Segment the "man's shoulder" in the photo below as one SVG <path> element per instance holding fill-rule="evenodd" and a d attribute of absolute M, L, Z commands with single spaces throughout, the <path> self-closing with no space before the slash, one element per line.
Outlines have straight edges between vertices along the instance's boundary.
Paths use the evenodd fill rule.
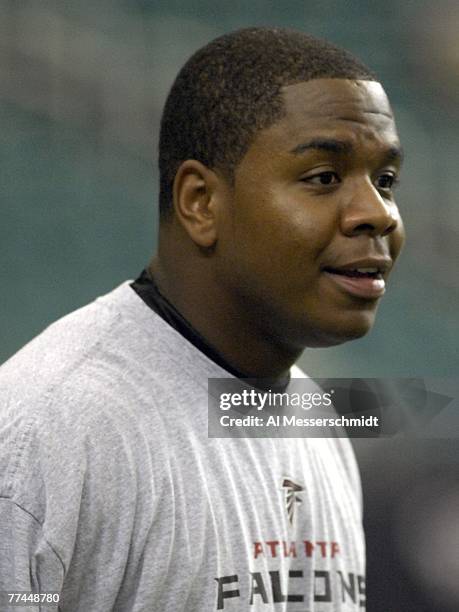
<path fill-rule="evenodd" d="M 152 386 L 159 391 L 165 379 L 176 380 L 192 363 L 194 375 L 200 361 L 197 349 L 193 347 L 145 304 L 130 286 L 130 281 L 126 281 L 114 290 L 52 324 L 0 367 L 0 421 L 14 414 L 28 414 L 39 409 L 43 416 L 56 408 L 60 411 L 74 411 L 75 416 L 87 407 L 92 410 L 98 405 L 131 403 L 147 384 L 151 395 Z"/>
<path fill-rule="evenodd" d="M 103 297 L 55 322 L 16 354 L 0 368 L 0 495 L 26 501 L 24 508 L 35 507 L 26 493 L 28 479 L 38 483 L 46 469 L 52 475 L 73 466 L 76 475 L 85 471 L 88 460 L 103 467 L 122 453 L 126 439 L 133 440 L 140 435 L 130 411 L 141 402 L 135 402 L 137 390 L 129 379 L 131 363 L 129 343 L 135 344 L 142 331 L 136 331 L 135 294 L 126 283 Z M 129 302 L 134 295 L 134 311 Z"/>
<path fill-rule="evenodd" d="M 40 410 L 44 419 L 46 413 L 58 406 L 60 411 L 73 410 L 77 413 L 83 411 L 85 406 L 111 402 L 121 386 L 127 392 L 132 388 L 139 377 L 137 370 L 141 371 L 147 354 L 153 362 L 155 353 L 160 360 L 160 347 L 155 347 L 155 338 L 160 341 L 162 329 L 158 330 L 157 315 L 149 310 L 130 287 L 129 280 L 112 291 L 53 323 L 0 367 L 0 420 L 11 417 L 13 413 L 26 415 Z"/>
<path fill-rule="evenodd" d="M 0 393 L 32 390 L 36 396 L 50 385 L 58 385 L 80 366 L 85 359 L 95 354 L 116 324 L 119 315 L 114 305 L 117 301 L 112 296 L 118 292 L 120 287 L 109 294 L 100 298 L 54 322 L 21 349 L 0 367 Z"/>

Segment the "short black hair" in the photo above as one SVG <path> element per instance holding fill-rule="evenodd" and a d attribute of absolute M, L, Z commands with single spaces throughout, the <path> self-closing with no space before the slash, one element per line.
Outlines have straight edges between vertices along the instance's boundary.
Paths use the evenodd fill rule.
<path fill-rule="evenodd" d="M 340 78 L 376 80 L 376 76 L 359 60 L 347 51 L 328 42 L 292 29 L 259 27 L 236 30 L 215 39 L 192 55 L 177 75 L 166 101 L 161 122 L 159 147 L 160 195 L 160 219 L 170 218 L 172 210 L 172 189 L 175 176 L 180 164 L 187 159 L 196 159 L 210 168 L 220 169 L 230 180 L 237 165 L 242 159 L 257 132 L 268 127 L 282 118 L 284 110 L 280 92 L 284 86 L 319 78 Z"/>

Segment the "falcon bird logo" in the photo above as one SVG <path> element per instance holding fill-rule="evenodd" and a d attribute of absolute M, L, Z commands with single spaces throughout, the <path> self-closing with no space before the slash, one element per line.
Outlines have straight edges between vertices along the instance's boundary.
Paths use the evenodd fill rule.
<path fill-rule="evenodd" d="M 288 478 L 284 478 L 282 486 L 285 490 L 285 500 L 287 512 L 290 524 L 294 525 L 293 524 L 295 513 L 296 505 L 302 502 L 301 498 L 296 494 L 299 492 L 304 490 L 304 487 L 296 483 L 292 480 Z"/>

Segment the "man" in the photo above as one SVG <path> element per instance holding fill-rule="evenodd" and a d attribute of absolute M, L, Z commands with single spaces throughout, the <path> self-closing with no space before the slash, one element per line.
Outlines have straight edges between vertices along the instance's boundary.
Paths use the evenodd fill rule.
<path fill-rule="evenodd" d="M 327 347 L 360 337 L 370 329 L 390 271 L 403 245 L 403 227 L 393 194 L 400 167 L 400 147 L 391 108 L 382 87 L 368 69 L 342 49 L 291 30 L 253 28 L 224 35 L 197 52 L 181 70 L 169 94 L 162 119 L 159 152 L 161 186 L 158 254 L 136 282 L 128 283 L 54 324 L 2 367 L 0 374 L 0 475 L 0 588 L 10 591 L 58 592 L 62 611 L 292 611 L 361 610 L 365 605 L 364 552 L 358 472 L 348 439 L 220 439 L 207 436 L 207 379 L 254 377 L 270 388 L 288 389 L 290 377 L 305 376 L 293 365 L 305 347 Z"/>

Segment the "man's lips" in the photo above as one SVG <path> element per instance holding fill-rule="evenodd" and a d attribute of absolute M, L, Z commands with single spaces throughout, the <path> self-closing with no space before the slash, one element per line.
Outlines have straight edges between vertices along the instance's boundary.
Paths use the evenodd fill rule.
<path fill-rule="evenodd" d="M 324 271 L 325 274 L 342 289 L 346 292 L 356 297 L 371 299 L 375 299 L 381 297 L 385 292 L 385 280 L 382 278 L 376 279 L 365 277 L 357 278 L 353 278 L 336 274 L 330 272 Z"/>
<path fill-rule="evenodd" d="M 353 296 L 366 299 L 376 299 L 381 297 L 385 292 L 385 281 L 384 277 L 388 272 L 392 265 L 392 260 L 387 258 L 364 258 L 341 264 L 335 264 L 332 266 L 323 266 L 322 270 L 340 289 Z"/>

